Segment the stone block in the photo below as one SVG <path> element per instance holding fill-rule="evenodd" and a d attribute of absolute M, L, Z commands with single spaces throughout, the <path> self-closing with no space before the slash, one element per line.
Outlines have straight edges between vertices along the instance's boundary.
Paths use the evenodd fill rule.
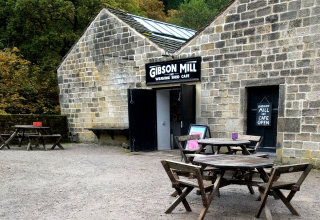
<path fill-rule="evenodd" d="M 257 17 L 260 17 L 265 16 L 271 13 L 271 7 L 270 6 L 260 9 L 257 10 Z"/>
<path fill-rule="evenodd" d="M 227 23 L 235 22 L 240 20 L 240 15 L 238 14 L 234 14 L 232 15 L 226 16 L 225 21 Z"/>
<path fill-rule="evenodd" d="M 248 10 L 252 10 L 256 9 L 261 8 L 267 5 L 267 1 L 263 0 L 258 0 L 254 2 L 248 4 L 248 7 L 247 5 Z"/>
<path fill-rule="evenodd" d="M 298 15 L 301 19 L 302 18 L 310 16 L 310 12 L 311 13 L 309 8 L 304 8 L 306 9 L 302 9 L 298 11 Z"/>
<path fill-rule="evenodd" d="M 320 158 L 320 151 L 319 150 L 315 150 L 313 151 L 312 151 L 310 156 L 312 157 L 310 158 L 317 159 L 319 160 Z M 319 162 L 320 164 L 320 161 Z"/>
<path fill-rule="evenodd" d="M 308 81 L 308 77 L 304 76 L 299 76 L 295 77 L 295 81 L 294 79 L 295 84 L 306 84 Z"/>
<path fill-rule="evenodd" d="M 300 133 L 296 135 L 296 140 L 301 141 L 310 141 L 311 137 L 310 133 Z"/>
<path fill-rule="evenodd" d="M 223 48 L 225 45 L 225 41 L 219 41 L 215 43 L 215 47 L 218 48 Z"/>
<path fill-rule="evenodd" d="M 302 112 L 302 116 L 316 116 L 320 115 L 320 109 L 303 109 Z"/>
<path fill-rule="evenodd" d="M 264 18 L 259 18 L 255 19 L 250 20 L 250 22 L 249 22 L 251 27 L 256 26 L 263 25 L 264 23 Z"/>
<path fill-rule="evenodd" d="M 255 51 L 251 51 L 250 55 L 251 53 L 251 56 L 261 56 L 262 55 L 262 51 L 261 50 L 257 50 Z"/>
<path fill-rule="evenodd" d="M 287 93 L 294 93 L 298 92 L 299 87 L 296 85 L 288 85 L 287 88 Z"/>
<path fill-rule="evenodd" d="M 302 127 L 301 131 L 304 132 L 309 132 L 313 133 L 317 132 L 317 125 L 302 125 Z"/>
<path fill-rule="evenodd" d="M 311 86 L 307 85 L 299 85 L 299 92 L 307 92 L 311 91 Z"/>
<path fill-rule="evenodd" d="M 251 11 L 249 12 L 241 13 L 241 20 L 245 20 L 252 19 L 256 17 L 255 11 Z"/>
<path fill-rule="evenodd" d="M 312 9 L 311 14 L 312 16 L 316 16 L 320 14 L 320 6 L 318 6 L 313 8 Z"/>
<path fill-rule="evenodd" d="M 255 28 L 249 28 L 245 30 L 244 31 L 244 36 L 250 35 L 254 35 L 255 33 Z"/>
<path fill-rule="evenodd" d="M 276 61 L 282 61 L 287 60 L 287 54 L 285 53 L 281 54 L 277 54 L 276 57 Z"/>
<path fill-rule="evenodd" d="M 304 142 L 298 141 L 294 141 L 293 139 L 292 148 L 297 149 L 302 149 L 303 143 Z"/>
<path fill-rule="evenodd" d="M 301 1 L 300 0 L 298 1 L 293 1 L 289 2 L 288 6 L 288 10 L 291 11 L 298 11 L 301 7 Z"/>
<path fill-rule="evenodd" d="M 276 32 L 276 33 L 267 34 L 262 36 L 262 41 L 269 41 L 278 40 L 280 37 L 280 33 Z"/>
<path fill-rule="evenodd" d="M 231 32 L 225 32 L 221 34 L 221 40 L 230 39 L 231 37 Z"/>
<path fill-rule="evenodd" d="M 310 7 L 314 5 L 316 3 L 314 1 L 316 0 L 303 0 L 302 3 L 302 7 Z"/>
<path fill-rule="evenodd" d="M 288 157 L 294 157 L 295 155 L 295 149 L 288 148 L 284 148 L 283 151 L 283 156 Z M 288 144 L 291 143 L 290 141 Z"/>
<path fill-rule="evenodd" d="M 237 13 L 240 14 L 246 11 L 247 9 L 247 5 L 245 4 L 241 5 L 240 4 L 237 8 Z"/>
<path fill-rule="evenodd" d="M 297 12 L 295 11 L 290 11 L 292 12 L 287 12 L 280 14 L 280 21 L 283 21 L 295 19 L 297 18 Z"/>
<path fill-rule="evenodd" d="M 274 23 L 278 21 L 279 19 L 278 15 L 276 14 L 272 14 L 274 15 L 267 16 L 265 19 L 266 23 Z"/>
<path fill-rule="evenodd" d="M 235 23 L 235 30 L 240 29 L 242 29 L 248 27 L 248 21 L 243 21 Z"/>
<path fill-rule="evenodd" d="M 320 134 L 311 134 L 311 141 L 320 143 Z"/>
<path fill-rule="evenodd" d="M 320 107 L 320 100 L 316 101 L 310 101 L 309 106 L 309 108 L 315 108 L 319 109 Z"/>
<path fill-rule="evenodd" d="M 231 24 L 225 24 L 224 27 L 224 31 L 230 31 L 234 30 L 234 23 L 229 23 Z"/>
<path fill-rule="evenodd" d="M 301 120 L 300 118 L 290 118 L 288 117 L 293 117 L 291 116 L 287 116 L 288 118 L 280 118 L 279 116 L 278 121 L 278 132 L 300 132 L 300 128 Z"/>
<path fill-rule="evenodd" d="M 282 12 L 287 11 L 287 3 L 281 3 L 283 4 L 278 4 L 273 6 L 273 13 L 278 13 Z"/>
<path fill-rule="evenodd" d="M 284 63 L 282 62 L 277 62 L 275 63 L 274 64 L 274 69 L 276 70 L 283 69 Z"/>
<path fill-rule="evenodd" d="M 287 133 L 285 133 L 284 136 L 283 140 L 286 141 L 291 141 L 289 140 L 294 141 L 295 139 L 295 134 Z"/>

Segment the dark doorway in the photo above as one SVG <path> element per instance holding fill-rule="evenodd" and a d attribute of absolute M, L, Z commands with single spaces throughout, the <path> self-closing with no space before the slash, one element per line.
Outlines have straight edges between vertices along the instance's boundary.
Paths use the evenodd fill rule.
<path fill-rule="evenodd" d="M 167 147 L 158 145 L 157 139 L 162 140 L 169 140 L 168 145 L 171 145 L 171 148 L 176 148 L 175 144 L 173 140 L 174 136 L 186 135 L 188 133 L 189 125 L 195 123 L 195 85 L 181 85 L 180 87 L 168 88 L 162 88 L 161 90 L 167 90 L 167 93 L 160 93 L 155 90 L 135 89 L 128 89 L 129 132 L 130 140 L 130 147 L 131 151 L 148 151 L 166 148 Z M 158 105 L 169 105 L 168 109 L 163 112 L 163 108 L 159 108 L 157 105 L 157 99 L 161 97 L 161 101 L 158 99 Z M 166 126 L 167 122 L 165 121 L 166 115 L 170 118 L 170 126 Z M 167 130 L 160 130 L 162 129 L 169 129 Z"/>
<path fill-rule="evenodd" d="M 187 135 L 190 124 L 195 124 L 195 106 L 196 102 L 195 97 L 196 97 L 195 92 L 195 85 L 186 85 L 182 84 L 179 88 L 173 89 L 170 92 L 170 115 L 171 133 L 172 137 L 177 136 L 183 135 Z M 176 144 L 173 140 L 173 148 L 177 148 Z"/>
<path fill-rule="evenodd" d="M 258 151 L 265 152 L 276 152 L 277 130 L 278 109 L 279 95 L 279 86 L 265 86 L 263 87 L 253 87 L 247 88 L 248 95 L 247 118 L 247 134 L 252 135 L 256 135 L 263 136 L 263 141 Z M 257 105 L 263 103 L 267 103 L 272 104 L 271 121 L 270 126 L 257 126 L 256 120 L 257 110 Z"/>
<path fill-rule="evenodd" d="M 156 112 L 156 94 L 154 90 L 134 89 L 128 89 L 128 105 L 129 121 L 129 125 L 130 147 L 131 151 L 149 151 L 156 150 L 157 144 L 157 132 L 156 128 L 157 124 L 156 121 L 157 117 Z"/>
<path fill-rule="evenodd" d="M 196 102 L 195 97 L 195 86 L 193 85 L 186 85 L 182 84 L 181 87 L 181 100 L 180 104 L 181 120 L 181 134 L 183 135 L 187 135 L 188 133 L 189 128 L 190 124 L 194 124 L 195 122 L 195 106 Z"/>

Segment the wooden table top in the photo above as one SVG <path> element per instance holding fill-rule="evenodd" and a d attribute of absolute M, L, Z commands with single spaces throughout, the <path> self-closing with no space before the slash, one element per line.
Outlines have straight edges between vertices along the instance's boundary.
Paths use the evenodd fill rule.
<path fill-rule="evenodd" d="M 258 157 L 253 155 L 235 155 L 220 154 L 216 155 L 196 155 L 193 160 L 193 163 L 198 165 L 202 165 L 211 166 L 224 169 L 237 168 L 244 168 L 248 169 L 259 168 L 265 168 L 272 167 L 273 165 L 273 160 L 265 158 Z"/>
<path fill-rule="evenodd" d="M 201 144 L 209 145 L 222 146 L 236 146 L 249 144 L 252 143 L 248 140 L 242 139 L 238 139 L 234 140 L 230 138 L 205 138 L 207 139 L 202 139 L 198 140 L 198 143 Z"/>
<path fill-rule="evenodd" d="M 16 125 L 12 126 L 13 128 L 20 129 L 49 129 L 50 127 L 39 126 L 27 125 Z"/>

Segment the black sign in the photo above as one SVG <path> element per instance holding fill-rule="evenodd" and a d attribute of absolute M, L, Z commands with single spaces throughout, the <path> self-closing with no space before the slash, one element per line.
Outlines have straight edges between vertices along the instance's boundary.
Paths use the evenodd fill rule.
<path fill-rule="evenodd" d="M 257 104 L 256 121 L 256 126 L 271 126 L 271 119 L 272 107 L 272 103 L 261 103 Z"/>
<path fill-rule="evenodd" d="M 197 57 L 193 58 L 183 59 L 164 62 L 150 63 L 146 65 L 146 84 L 148 85 L 161 84 L 181 82 L 200 81 L 201 75 L 201 57 Z"/>

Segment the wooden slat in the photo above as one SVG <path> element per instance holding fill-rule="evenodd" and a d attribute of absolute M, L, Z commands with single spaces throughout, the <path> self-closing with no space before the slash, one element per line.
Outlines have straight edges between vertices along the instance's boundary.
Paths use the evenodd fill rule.
<path fill-rule="evenodd" d="M 245 139 L 251 141 L 257 142 L 260 141 L 261 137 L 262 136 L 247 135 L 239 135 L 239 139 Z"/>

